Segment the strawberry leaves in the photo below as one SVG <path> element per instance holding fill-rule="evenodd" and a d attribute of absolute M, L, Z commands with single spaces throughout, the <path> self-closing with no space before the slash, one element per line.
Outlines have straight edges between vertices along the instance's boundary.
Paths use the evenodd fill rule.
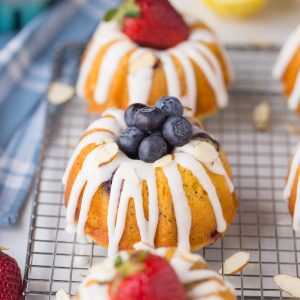
<path fill-rule="evenodd" d="M 104 19 L 107 23 L 108 22 L 113 20 L 116 21 L 121 25 L 124 18 L 127 17 L 135 18 L 140 16 L 141 11 L 139 7 L 135 2 L 135 0 L 127 0 L 118 8 L 114 8 L 110 10 L 105 14 Z"/>

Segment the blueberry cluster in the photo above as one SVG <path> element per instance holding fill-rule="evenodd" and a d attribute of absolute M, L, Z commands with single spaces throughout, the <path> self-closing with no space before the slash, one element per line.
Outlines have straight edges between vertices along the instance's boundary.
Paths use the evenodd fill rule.
<path fill-rule="evenodd" d="M 118 138 L 117 142 L 121 150 L 133 159 L 139 159 L 149 163 L 152 163 L 165 155 L 172 152 L 173 148 L 185 145 L 189 142 L 193 135 L 193 128 L 189 121 L 183 117 L 183 108 L 180 102 L 176 97 L 166 96 L 159 99 L 154 107 L 150 107 L 140 103 L 133 104 L 129 106 L 125 113 L 125 120 L 128 128 L 123 131 Z"/>

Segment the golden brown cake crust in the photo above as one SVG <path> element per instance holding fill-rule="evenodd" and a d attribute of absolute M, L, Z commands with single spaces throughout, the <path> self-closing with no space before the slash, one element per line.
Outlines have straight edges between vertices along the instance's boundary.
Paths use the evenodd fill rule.
<path fill-rule="evenodd" d="M 185 191 L 192 214 L 192 226 L 190 236 L 191 250 L 197 250 L 214 242 L 221 235 L 216 233 L 216 224 L 215 215 L 206 192 L 189 170 L 179 166 L 179 170 L 181 174 Z M 158 195 L 159 217 L 155 240 L 155 247 L 172 246 L 177 246 L 177 228 L 172 199 L 166 178 L 162 171 L 159 167 L 156 171 L 156 179 Z M 109 196 L 102 185 L 93 196 L 91 206 L 85 228 L 85 232 L 97 243 L 106 248 L 108 247 L 108 238 L 107 219 Z M 221 204 L 225 220 L 229 224 L 232 222 L 238 205 L 236 194 L 230 192 L 223 176 L 215 174 L 206 169 L 207 173 L 212 181 L 214 185 Z M 123 235 L 119 245 L 120 250 L 127 249 L 131 249 L 133 245 L 140 240 L 140 233 L 137 224 L 134 203 L 133 199 L 130 199 L 127 212 L 126 223 Z M 65 199 L 66 207 L 68 203 L 73 184 L 87 156 L 96 146 L 93 144 L 85 147 L 78 156 L 72 167 L 66 188 Z M 146 183 L 143 183 L 142 193 L 143 195 L 143 204 L 146 218 L 148 218 L 148 192 Z M 223 151 L 221 151 L 221 159 L 228 174 L 231 178 L 231 173 L 227 159 Z M 75 218 L 75 222 L 77 223 L 79 215 L 82 197 L 84 190 L 83 189 L 79 198 Z"/>

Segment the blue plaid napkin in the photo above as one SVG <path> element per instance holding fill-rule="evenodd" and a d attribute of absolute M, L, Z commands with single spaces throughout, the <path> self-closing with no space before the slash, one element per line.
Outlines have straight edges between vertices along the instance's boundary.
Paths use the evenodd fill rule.
<path fill-rule="evenodd" d="M 0 227 L 10 226 L 16 222 L 23 203 L 29 193 L 34 176 L 39 154 L 43 133 L 46 111 L 45 93 L 50 82 L 52 57 L 55 47 L 69 42 L 85 40 L 89 37 L 106 10 L 118 4 L 119 0 L 65 0 L 36 18 L 5 46 L 0 52 Z"/>

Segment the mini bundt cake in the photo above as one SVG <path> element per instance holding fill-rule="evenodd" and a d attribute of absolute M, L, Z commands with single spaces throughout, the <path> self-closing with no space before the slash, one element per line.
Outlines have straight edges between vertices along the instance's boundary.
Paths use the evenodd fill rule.
<path fill-rule="evenodd" d="M 232 78 L 229 63 L 224 50 L 213 33 L 204 23 L 185 20 L 177 13 L 167 0 L 136 0 L 134 5 L 131 1 L 126 1 L 117 11 L 110 11 L 104 21 L 100 24 L 91 40 L 83 57 L 77 87 L 77 95 L 87 100 L 89 111 L 101 112 L 111 106 L 126 109 L 129 105 L 138 101 L 146 104 L 153 105 L 156 99 L 165 95 L 170 95 L 181 98 L 183 105 L 189 109 L 189 115 L 206 116 L 227 105 L 228 97 L 226 87 Z M 133 5 L 138 12 L 134 17 L 125 11 L 129 2 Z M 122 13 L 124 18 L 120 20 Z"/>
<path fill-rule="evenodd" d="M 114 255 L 120 249 L 130 249 L 137 242 L 141 241 L 156 247 L 169 246 L 177 246 L 186 250 L 196 250 L 212 243 L 222 236 L 233 219 L 237 206 L 237 202 L 228 161 L 218 142 L 205 132 L 197 122 L 188 120 L 182 116 L 183 109 L 179 100 L 173 97 L 163 97 L 157 102 L 156 107 L 149 107 L 142 104 L 133 104 L 125 111 L 115 108 L 105 111 L 100 119 L 91 124 L 79 142 L 70 160 L 62 181 L 66 185 L 65 200 L 67 212 L 68 231 L 77 232 L 78 239 L 84 239 L 85 233 L 102 246 L 109 249 L 109 255 Z"/>
<path fill-rule="evenodd" d="M 234 289 L 232 285 L 215 272 L 209 269 L 205 261 L 200 255 L 192 254 L 178 248 L 160 248 L 155 250 L 150 248 L 146 250 L 142 246 L 142 250 L 138 250 L 127 252 L 121 252 L 114 260 L 108 259 L 101 263 L 92 267 L 81 285 L 77 295 L 73 300 L 111 300 L 120 299 L 124 300 L 131 299 L 172 300 L 207 300 L 211 299 L 226 300 L 235 300 L 236 298 Z"/>
<path fill-rule="evenodd" d="M 284 198 L 288 201 L 288 205 L 290 213 L 293 217 L 293 227 L 295 231 L 300 231 L 300 181 L 299 183 L 300 175 L 300 142 L 296 148 L 290 163 L 286 184 L 284 191 Z"/>
<path fill-rule="evenodd" d="M 275 66 L 273 70 L 273 75 L 277 80 L 282 80 L 284 87 L 285 93 L 288 98 L 288 105 L 291 110 L 296 111 L 300 115 L 300 58 L 300 24 L 297 29 L 290 35 L 282 49 L 278 58 Z"/>

